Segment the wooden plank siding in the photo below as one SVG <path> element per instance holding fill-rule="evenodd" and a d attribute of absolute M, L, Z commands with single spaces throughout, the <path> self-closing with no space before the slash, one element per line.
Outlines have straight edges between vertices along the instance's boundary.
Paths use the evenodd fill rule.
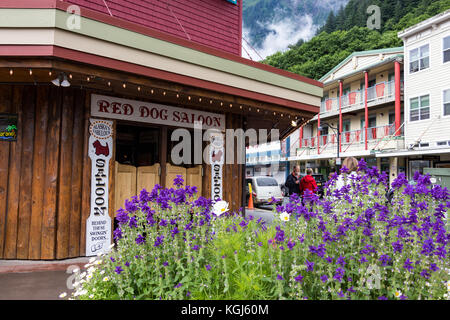
<path fill-rule="evenodd" d="M 89 210 L 90 162 L 86 161 L 88 128 L 87 123 L 90 111 L 85 107 L 86 99 L 85 90 L 44 86 L 0 85 L 0 112 L 18 113 L 18 136 L 15 142 L 0 141 L 0 259 L 60 259 L 84 255 L 81 231 L 84 227 L 82 209 Z M 87 206 L 82 204 L 83 199 L 87 200 Z M 88 188 L 83 189 L 83 183 L 87 184 Z"/>
<path fill-rule="evenodd" d="M 65 88 L 46 85 L 12 85 L 0 84 L 0 112 L 18 113 L 18 136 L 15 142 L 0 141 L 0 259 L 21 259 L 50 260 L 84 256 L 86 241 L 86 220 L 90 214 L 91 161 L 88 155 L 90 104 L 90 96 L 94 91 L 89 89 Z M 236 211 L 242 206 L 242 183 L 243 165 L 225 164 L 223 168 L 223 198 L 230 203 L 230 209 Z M 114 216 L 115 180 L 115 161 L 110 161 L 109 199 L 109 213 L 113 221 Z M 211 196 L 211 167 L 204 164 L 201 190 L 200 194 L 208 198 Z M 242 116 L 229 113 L 225 116 L 227 128 L 242 128 L 243 122 Z M 162 127 L 161 139 L 167 142 L 167 127 Z M 166 147 L 163 142 L 160 147 L 164 150 Z M 238 154 L 235 148 L 235 162 Z M 114 120 L 114 132 L 117 125 Z"/>

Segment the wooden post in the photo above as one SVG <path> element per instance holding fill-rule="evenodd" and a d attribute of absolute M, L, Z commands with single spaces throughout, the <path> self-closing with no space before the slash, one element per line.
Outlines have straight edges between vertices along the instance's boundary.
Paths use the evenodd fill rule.
<path fill-rule="evenodd" d="M 365 150 L 368 150 L 368 105 L 367 103 L 368 99 L 367 95 L 368 89 L 368 71 L 364 71 L 365 83 L 364 103 L 365 109 L 365 128 L 364 126 L 365 134 Z"/>

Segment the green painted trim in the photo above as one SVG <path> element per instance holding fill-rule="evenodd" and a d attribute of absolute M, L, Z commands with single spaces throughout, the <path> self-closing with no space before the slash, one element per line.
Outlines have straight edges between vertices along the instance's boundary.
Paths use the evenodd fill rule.
<path fill-rule="evenodd" d="M 402 47 L 393 47 L 395 48 L 390 48 L 371 50 L 356 52 L 354 52 L 351 54 L 332 69 L 325 75 L 318 80 L 322 82 L 327 78 L 327 77 L 346 63 L 351 59 L 356 56 L 360 56 L 377 54 L 382 53 L 391 53 L 401 51 L 403 52 L 404 48 Z"/>
<path fill-rule="evenodd" d="M 397 59 L 398 58 L 402 58 L 405 56 L 402 54 L 398 54 L 394 56 L 392 56 L 382 61 L 375 63 L 364 68 L 364 70 L 368 70 L 382 65 L 393 61 Z M 328 81 L 329 82 L 324 82 L 324 87 L 329 85 L 335 82 L 352 76 L 356 74 L 361 72 L 361 69 L 347 74 L 345 76 Z"/>
<path fill-rule="evenodd" d="M 77 30 L 72 30 L 68 28 L 66 22 L 69 15 L 67 12 L 56 9 L 0 9 L 0 27 L 13 28 L 56 28 L 79 34 L 144 51 L 164 56 L 208 68 L 258 81 L 272 85 L 315 96 L 321 97 L 323 93 L 323 89 L 317 86 L 267 71 L 256 68 L 237 62 L 222 58 L 179 45 L 147 36 L 136 32 L 110 25 L 90 19 L 84 17 L 80 17 L 81 29 Z"/>

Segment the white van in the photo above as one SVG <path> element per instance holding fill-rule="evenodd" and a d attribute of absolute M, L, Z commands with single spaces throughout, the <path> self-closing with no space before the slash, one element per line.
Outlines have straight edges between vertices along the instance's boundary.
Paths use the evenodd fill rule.
<path fill-rule="evenodd" d="M 249 192 L 248 185 L 250 182 L 252 186 L 253 202 L 255 205 L 260 204 L 265 204 L 271 201 L 272 197 L 276 199 L 279 203 L 283 201 L 283 197 L 281 189 L 276 179 L 272 177 L 268 176 L 256 176 L 254 177 L 246 178 L 246 184 L 247 200 L 249 197 Z"/>

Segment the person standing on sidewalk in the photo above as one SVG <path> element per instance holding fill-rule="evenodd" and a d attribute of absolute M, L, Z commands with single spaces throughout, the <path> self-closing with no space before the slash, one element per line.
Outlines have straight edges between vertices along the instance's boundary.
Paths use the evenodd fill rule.
<path fill-rule="evenodd" d="M 308 168 L 306 172 L 307 175 L 301 179 L 300 184 L 300 193 L 303 197 L 303 195 L 307 188 L 308 189 L 313 193 L 315 193 L 317 190 L 318 189 L 317 184 L 313 176 L 312 177 L 313 171 L 311 168 Z"/>
<path fill-rule="evenodd" d="M 299 195 L 300 194 L 300 190 L 299 186 L 300 182 L 299 178 L 300 174 L 300 168 L 298 165 L 294 166 L 293 171 L 287 178 L 285 184 L 286 187 L 288 188 L 289 196 L 295 193 L 295 194 Z"/>

